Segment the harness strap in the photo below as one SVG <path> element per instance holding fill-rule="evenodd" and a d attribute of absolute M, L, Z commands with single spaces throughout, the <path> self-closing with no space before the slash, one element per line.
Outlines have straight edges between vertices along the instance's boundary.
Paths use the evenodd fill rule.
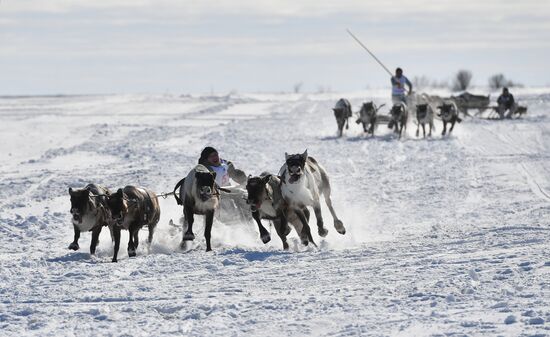
<path fill-rule="evenodd" d="M 176 184 L 173 190 L 173 193 L 175 198 L 178 205 L 183 205 L 181 198 L 180 198 L 176 192 L 177 189 L 181 187 L 185 180 L 185 178 L 183 178 Z"/>
<path fill-rule="evenodd" d="M 145 193 L 145 201 L 144 220 L 147 224 L 149 220 L 149 214 L 153 208 L 152 199 L 149 191 L 144 189 L 142 189 Z"/>

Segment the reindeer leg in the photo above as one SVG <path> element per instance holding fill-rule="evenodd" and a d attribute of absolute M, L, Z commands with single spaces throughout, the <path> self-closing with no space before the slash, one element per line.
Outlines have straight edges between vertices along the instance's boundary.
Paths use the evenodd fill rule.
<path fill-rule="evenodd" d="M 273 220 L 273 224 L 277 232 L 277 233 L 281 240 L 283 244 L 283 249 L 288 251 L 289 247 L 286 237 L 287 237 L 288 233 L 286 231 L 287 226 L 288 228 L 288 223 L 286 218 L 284 215 L 280 214 L 278 219 Z"/>
<path fill-rule="evenodd" d="M 135 224 L 131 224 L 129 228 L 129 234 L 128 249 L 127 247 L 129 257 L 133 257 L 136 256 L 136 246 L 134 241 L 135 239 L 135 232 L 139 230 L 139 226 L 138 228 Z"/>
<path fill-rule="evenodd" d="M 443 137 L 446 133 L 446 129 L 447 123 L 446 121 L 443 121 L 443 128 L 442 135 Z"/>
<path fill-rule="evenodd" d="M 260 237 L 262 241 L 264 244 L 268 243 L 271 239 L 269 232 L 268 232 L 262 224 L 261 221 L 260 216 L 258 211 L 252 212 L 252 214 L 253 219 L 256 221 L 260 233 Z"/>
<path fill-rule="evenodd" d="M 96 248 L 99 241 L 98 239 L 101 231 L 102 230 L 102 226 L 100 225 L 93 229 L 92 234 L 92 236 L 90 248 L 90 253 L 91 255 L 95 255 Z"/>
<path fill-rule="evenodd" d="M 422 124 L 423 134 L 423 138 L 426 138 L 426 136 L 425 123 Z"/>
<path fill-rule="evenodd" d="M 456 118 L 453 118 L 451 122 L 451 126 L 449 130 L 449 135 L 453 130 L 454 126 L 456 122 Z"/>
<path fill-rule="evenodd" d="M 307 246 L 310 241 L 314 246 L 318 247 L 317 246 L 312 237 L 310 228 L 307 220 L 305 216 L 303 211 L 299 209 L 294 209 L 295 212 L 302 224 L 302 232 L 301 230 L 300 236 L 302 243 L 303 244 Z"/>
<path fill-rule="evenodd" d="M 416 137 L 419 137 L 419 132 L 420 124 L 421 123 L 417 124 Z"/>
<path fill-rule="evenodd" d="M 195 239 L 195 235 L 193 233 L 192 229 L 194 221 L 194 213 L 193 206 L 189 205 L 185 205 L 184 208 L 184 223 L 188 224 L 187 225 L 187 228 L 183 235 L 181 246 L 181 248 L 184 248 L 184 241 L 191 241 Z"/>
<path fill-rule="evenodd" d="M 68 249 L 75 250 L 73 251 L 79 250 L 79 245 L 78 243 L 80 235 L 80 231 L 78 227 L 74 225 L 73 224 L 74 232 L 74 237 L 73 242 L 69 245 Z"/>
<path fill-rule="evenodd" d="M 140 228 L 136 228 L 135 233 L 134 231 L 134 236 L 133 241 L 135 250 L 137 251 L 137 249 L 139 245 L 139 232 Z"/>
<path fill-rule="evenodd" d="M 117 262 L 117 257 L 120 245 L 120 227 L 115 225 L 113 229 L 114 239 L 114 254 L 112 260 L 112 262 Z"/>
<path fill-rule="evenodd" d="M 321 172 L 321 175 L 323 186 L 320 192 L 323 194 L 326 204 L 333 218 L 334 222 L 334 227 L 338 233 L 342 234 L 342 235 L 346 233 L 346 230 L 342 221 L 338 217 L 335 212 L 331 199 L 331 187 L 329 182 L 328 177 L 325 172 Z"/>
<path fill-rule="evenodd" d="M 208 211 L 205 215 L 205 236 L 207 248 L 206 249 L 207 252 L 212 250 L 211 245 L 211 232 L 213 221 L 214 214 L 214 210 L 210 210 L 212 211 Z"/>
<path fill-rule="evenodd" d="M 154 232 L 156 227 L 156 224 L 149 224 L 148 227 L 148 237 L 147 242 L 150 247 L 152 241 Z"/>
<path fill-rule="evenodd" d="M 113 225 L 108 225 L 109 229 L 112 242 L 113 244 L 114 240 L 114 236 Z"/>
<path fill-rule="evenodd" d="M 326 237 L 328 233 L 328 231 L 324 226 L 321 212 L 321 208 L 319 202 L 317 201 L 313 207 L 314 207 L 314 210 L 317 221 L 318 231 L 319 236 L 324 237 Z"/>
<path fill-rule="evenodd" d="M 433 122 L 430 122 L 429 125 L 429 130 L 428 137 L 431 137 L 432 135 Z"/>

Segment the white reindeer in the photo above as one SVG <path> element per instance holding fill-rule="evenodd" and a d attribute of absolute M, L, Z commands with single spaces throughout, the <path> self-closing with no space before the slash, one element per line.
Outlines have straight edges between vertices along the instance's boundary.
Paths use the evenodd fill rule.
<path fill-rule="evenodd" d="M 282 180 L 281 191 L 284 199 L 288 202 L 289 206 L 298 216 L 303 224 L 303 228 L 311 239 L 310 229 L 306 218 L 302 210 L 307 207 L 312 206 L 317 219 L 318 233 L 321 237 L 325 237 L 329 232 L 324 226 L 321 212 L 320 199 L 322 194 L 334 220 L 334 226 L 337 232 L 341 234 L 345 234 L 346 230 L 341 220 L 339 220 L 334 210 L 330 196 L 331 190 L 329 179 L 325 169 L 312 157 L 308 157 L 307 150 L 302 154 L 297 154 L 289 155 L 285 153 L 285 163 L 281 168 L 279 174 Z M 305 235 L 301 235 L 302 241 L 305 245 L 304 239 Z"/>

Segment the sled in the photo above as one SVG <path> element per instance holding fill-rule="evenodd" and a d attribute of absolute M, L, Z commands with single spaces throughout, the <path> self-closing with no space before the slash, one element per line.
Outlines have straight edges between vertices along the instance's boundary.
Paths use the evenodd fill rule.
<path fill-rule="evenodd" d="M 480 109 L 473 117 L 490 120 L 501 120 L 501 119 L 498 113 L 498 106 L 489 106 L 484 109 Z M 525 106 L 520 106 L 518 105 L 516 110 L 512 116 L 511 115 L 511 119 L 518 119 L 520 118 L 527 113 L 527 107 Z"/>
<path fill-rule="evenodd" d="M 241 224 L 254 221 L 249 206 L 246 201 L 247 190 L 242 186 L 224 186 L 225 191 L 220 191 L 220 201 L 219 206 L 215 213 L 216 219 L 227 225 L 232 225 Z"/>

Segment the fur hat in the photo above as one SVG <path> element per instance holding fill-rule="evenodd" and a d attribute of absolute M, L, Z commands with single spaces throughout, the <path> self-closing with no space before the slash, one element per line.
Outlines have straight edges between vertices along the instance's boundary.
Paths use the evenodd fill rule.
<path fill-rule="evenodd" d="M 214 148 L 209 146 L 206 146 L 201 152 L 201 154 L 198 162 L 201 164 L 205 162 L 210 154 L 219 152 Z"/>

